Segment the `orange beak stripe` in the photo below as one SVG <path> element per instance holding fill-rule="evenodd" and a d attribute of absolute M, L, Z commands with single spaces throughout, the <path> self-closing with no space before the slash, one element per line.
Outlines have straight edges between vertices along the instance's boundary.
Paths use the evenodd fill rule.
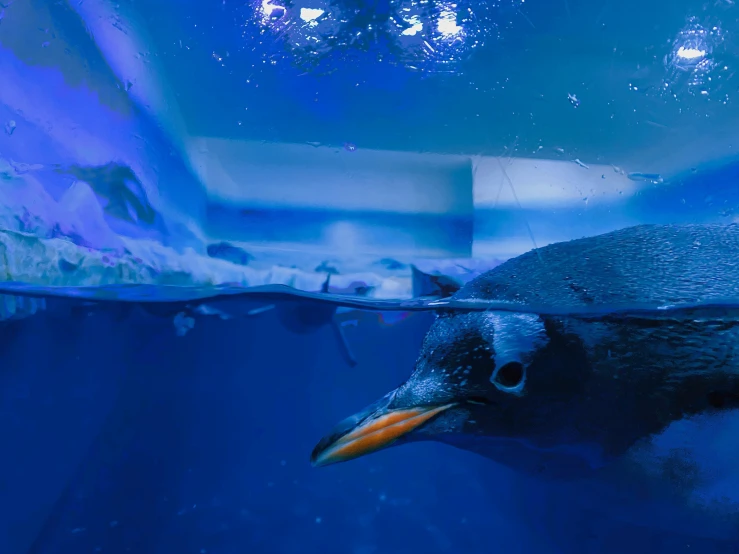
<path fill-rule="evenodd" d="M 426 408 L 421 407 L 399 410 L 394 410 L 380 416 L 367 421 L 340 438 L 317 457 L 313 462 L 313 466 L 322 466 L 345 461 L 371 453 L 389 446 L 399 438 L 415 429 L 435 416 L 453 406 L 453 403 L 441 406 Z"/>

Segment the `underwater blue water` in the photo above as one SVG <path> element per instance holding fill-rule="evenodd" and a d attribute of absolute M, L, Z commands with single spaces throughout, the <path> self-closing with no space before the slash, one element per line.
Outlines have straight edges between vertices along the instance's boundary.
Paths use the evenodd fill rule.
<path fill-rule="evenodd" d="M 410 444 L 328 468 L 312 468 L 307 459 L 315 443 L 335 422 L 405 381 L 433 317 L 434 301 L 396 302 L 393 311 L 371 311 L 372 302 L 335 314 L 357 364 L 348 364 L 327 321 L 301 325 L 299 311 L 341 307 L 331 299 L 281 288 L 216 297 L 190 293 L 190 301 L 157 301 L 150 287 L 134 301 L 131 287 L 125 300 L 85 301 L 85 293 L 46 295 L 44 310 L 31 317 L 0 323 L 2 378 L 0 441 L 6 446 L 0 461 L 2 547 L 5 552 L 60 553 L 95 552 L 193 552 L 480 553 L 501 550 L 520 552 L 690 552 L 719 553 L 738 551 L 722 517 L 709 511 L 689 520 L 678 503 L 652 504 L 647 496 L 601 491 L 596 483 L 556 483 L 536 481 L 475 455 L 435 443 Z M 632 316 L 661 318 L 732 318 L 736 305 L 710 306 L 634 311 Z M 177 332 L 177 314 L 185 310 L 194 320 L 183 338 Z M 196 312 L 200 301 L 232 315 L 228 318 Z M 725 480 L 718 495 L 736 499 L 739 485 Z M 291 327 L 279 313 L 293 314 Z M 573 315 L 598 318 L 611 313 Z M 377 302 L 374 308 L 390 308 L 390 303 Z M 258 312 L 267 303 L 277 308 Z M 513 308 L 497 303 L 496 310 Z"/>

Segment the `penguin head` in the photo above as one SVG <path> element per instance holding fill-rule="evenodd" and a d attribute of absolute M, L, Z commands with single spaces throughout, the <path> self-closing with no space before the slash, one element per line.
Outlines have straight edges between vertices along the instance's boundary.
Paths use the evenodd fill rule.
<path fill-rule="evenodd" d="M 525 416 L 531 412 L 532 398 L 535 404 L 542 394 L 566 395 L 573 392 L 572 376 L 582 374 L 588 364 L 582 348 L 565 335 L 557 324 L 531 313 L 488 312 L 445 314 L 439 316 L 427 335 L 413 372 L 407 381 L 374 404 L 343 421 L 321 440 L 312 453 L 311 462 L 316 467 L 349 460 L 390 446 L 418 440 L 437 440 L 465 448 L 464 438 L 477 436 L 510 437 L 526 427 Z"/>

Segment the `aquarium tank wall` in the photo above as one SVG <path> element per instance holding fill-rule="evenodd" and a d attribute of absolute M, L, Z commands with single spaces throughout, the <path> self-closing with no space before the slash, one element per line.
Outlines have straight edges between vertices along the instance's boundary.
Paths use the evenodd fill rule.
<path fill-rule="evenodd" d="M 540 554 L 739 553 L 739 330 L 739 157 L 739 9 L 733 0 L 494 0 L 224 0 L 220 1 L 0 0 L 0 554 L 161 554 L 304 553 L 371 554 L 533 552 Z"/>

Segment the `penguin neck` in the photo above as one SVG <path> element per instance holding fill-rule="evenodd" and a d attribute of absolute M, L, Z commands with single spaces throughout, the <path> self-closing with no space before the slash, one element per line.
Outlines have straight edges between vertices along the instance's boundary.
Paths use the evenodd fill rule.
<path fill-rule="evenodd" d="M 604 467 L 614 460 L 605 455 L 601 446 L 596 443 L 570 443 L 548 446 L 540 446 L 525 438 L 511 437 L 472 436 L 450 434 L 439 439 L 443 442 L 452 446 L 473 452 L 522 474 L 545 480 L 562 480 L 566 481 L 594 476 Z"/>

